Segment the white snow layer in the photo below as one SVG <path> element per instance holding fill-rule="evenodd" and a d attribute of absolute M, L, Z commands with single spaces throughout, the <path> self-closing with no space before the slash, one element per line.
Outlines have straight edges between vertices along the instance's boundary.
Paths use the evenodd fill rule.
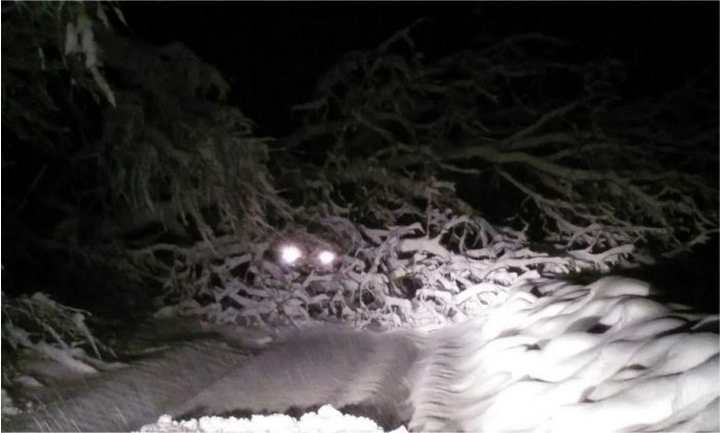
<path fill-rule="evenodd" d="M 169 416 L 165 415 L 159 418 L 156 424 L 143 426 L 140 432 L 222 432 L 245 433 L 274 432 L 301 433 L 341 433 L 346 432 L 369 433 L 380 433 L 384 431 L 375 422 L 367 418 L 344 415 L 329 405 L 325 405 L 316 412 L 310 412 L 303 415 L 299 420 L 286 415 L 278 414 L 265 416 L 261 415 L 253 415 L 250 419 L 240 418 L 205 417 L 182 421 L 175 421 Z M 407 433 L 406 428 L 402 427 L 393 431 L 393 433 Z"/>
<path fill-rule="evenodd" d="M 414 402 L 419 413 L 437 413 L 440 405 L 445 415 L 467 431 L 553 433 L 573 432 L 598 433 L 633 431 L 719 431 L 720 380 L 718 362 L 720 343 L 715 332 L 718 317 L 693 314 L 681 306 L 669 307 L 648 298 L 650 286 L 642 281 L 619 277 L 605 277 L 587 286 L 553 282 L 536 288 L 542 296 L 531 295 L 529 286 L 510 295 L 506 301 L 491 308 L 483 318 L 445 335 L 456 338 L 463 348 L 461 362 L 434 378 L 429 374 L 417 384 Z M 247 419 L 209 417 L 177 423 L 165 415 L 154 425 L 143 427 L 142 431 L 187 432 L 379 432 L 383 430 L 370 420 L 341 414 L 328 405 L 313 413 L 308 413 L 299 420 L 283 415 L 257 416 Z M 419 416 L 411 427 L 443 427 Z M 702 332 L 710 326 L 714 332 Z"/>

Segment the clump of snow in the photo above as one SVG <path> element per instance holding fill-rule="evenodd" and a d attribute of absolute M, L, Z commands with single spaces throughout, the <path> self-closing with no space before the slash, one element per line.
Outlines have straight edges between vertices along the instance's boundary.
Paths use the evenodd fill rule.
<path fill-rule="evenodd" d="M 309 412 L 303 415 L 299 420 L 290 416 L 281 414 L 263 415 L 254 415 L 250 418 L 220 417 L 208 417 L 179 421 L 174 420 L 168 415 L 161 416 L 155 424 L 146 425 L 141 428 L 141 432 L 189 432 L 208 433 L 213 432 L 258 433 L 279 432 L 288 433 L 341 433 L 345 432 L 362 433 L 381 433 L 385 431 L 373 421 L 364 417 L 358 417 L 341 413 L 330 405 L 324 405 L 317 412 Z M 391 433 L 407 433 L 406 427 L 401 427 L 392 431 Z"/>

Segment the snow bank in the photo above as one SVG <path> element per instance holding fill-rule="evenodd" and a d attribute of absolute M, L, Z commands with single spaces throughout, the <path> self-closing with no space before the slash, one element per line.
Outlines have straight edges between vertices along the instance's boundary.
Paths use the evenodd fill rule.
<path fill-rule="evenodd" d="M 506 301 L 489 309 L 484 319 L 472 324 L 472 328 L 450 334 L 454 346 L 463 349 L 449 349 L 445 341 L 438 341 L 413 397 L 417 414 L 410 427 L 414 430 L 444 430 L 450 419 L 466 431 L 548 433 L 642 431 L 679 431 L 690 426 L 701 431 L 720 431 L 717 417 L 720 394 L 718 319 L 691 313 L 685 307 L 664 305 L 648 297 L 649 285 L 641 281 L 623 277 L 605 277 L 587 286 L 554 281 L 531 285 L 510 295 Z M 452 363 L 447 362 L 448 349 L 456 357 Z"/>
<path fill-rule="evenodd" d="M 254 415 L 250 419 L 240 418 L 205 417 L 177 422 L 167 415 L 160 417 L 156 423 L 142 427 L 140 432 L 200 432 L 204 433 L 215 432 L 254 433 L 280 432 L 293 433 L 341 433 L 345 432 L 362 433 L 382 433 L 383 429 L 370 419 L 343 414 L 329 405 L 325 405 L 316 412 L 310 412 L 305 414 L 299 419 L 280 414 L 268 415 Z M 392 433 L 407 433 L 406 429 L 402 427 L 393 431 Z"/>

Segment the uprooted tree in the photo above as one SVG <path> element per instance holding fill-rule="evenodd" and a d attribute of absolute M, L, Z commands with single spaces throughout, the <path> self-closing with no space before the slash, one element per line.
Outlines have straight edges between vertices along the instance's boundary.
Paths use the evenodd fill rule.
<path fill-rule="evenodd" d="M 422 320 L 458 320 L 501 298 L 508 287 L 541 274 L 638 266 L 691 250 L 717 233 L 717 70 L 695 77 L 684 87 L 653 99 L 626 101 L 619 90 L 627 73 L 619 60 L 568 61 L 573 46 L 545 35 L 521 35 L 439 58 L 425 58 L 411 37 L 422 21 L 395 34 L 377 48 L 347 54 L 318 81 L 314 99 L 293 109 L 301 125 L 292 136 L 276 139 L 255 136 L 252 121 L 225 101 L 229 87 L 219 72 L 179 43 L 157 48 L 126 39 L 111 28 L 123 16 L 113 4 L 16 4 L 3 7 L 3 180 L 14 188 L 3 196 L 3 260 L 20 290 L 24 279 L 16 270 L 44 266 L 78 277 L 65 283 L 93 285 L 92 290 L 133 299 L 127 292 L 150 293 L 160 303 L 219 321 L 257 323 L 337 317 L 360 323 L 377 322 L 392 326 Z M 277 243 L 290 238 L 331 245 L 342 255 L 332 271 L 305 267 L 282 267 L 273 257 Z"/>

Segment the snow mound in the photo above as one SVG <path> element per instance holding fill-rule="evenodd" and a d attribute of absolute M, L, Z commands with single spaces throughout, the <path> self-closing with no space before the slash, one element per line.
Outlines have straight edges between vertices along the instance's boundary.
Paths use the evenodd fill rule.
<path fill-rule="evenodd" d="M 179 421 L 174 420 L 168 415 L 161 416 L 155 424 L 146 425 L 141 428 L 139 432 L 189 432 L 208 433 L 212 432 L 255 433 L 281 432 L 286 433 L 343 433 L 347 432 L 360 433 L 384 433 L 383 429 L 370 419 L 363 417 L 358 417 L 341 413 L 330 405 L 324 405 L 317 412 L 309 412 L 303 415 L 299 420 L 290 416 L 281 414 L 263 415 L 254 415 L 250 418 L 220 417 L 215 416 Z M 392 433 L 408 433 L 404 426 L 392 431 Z"/>

